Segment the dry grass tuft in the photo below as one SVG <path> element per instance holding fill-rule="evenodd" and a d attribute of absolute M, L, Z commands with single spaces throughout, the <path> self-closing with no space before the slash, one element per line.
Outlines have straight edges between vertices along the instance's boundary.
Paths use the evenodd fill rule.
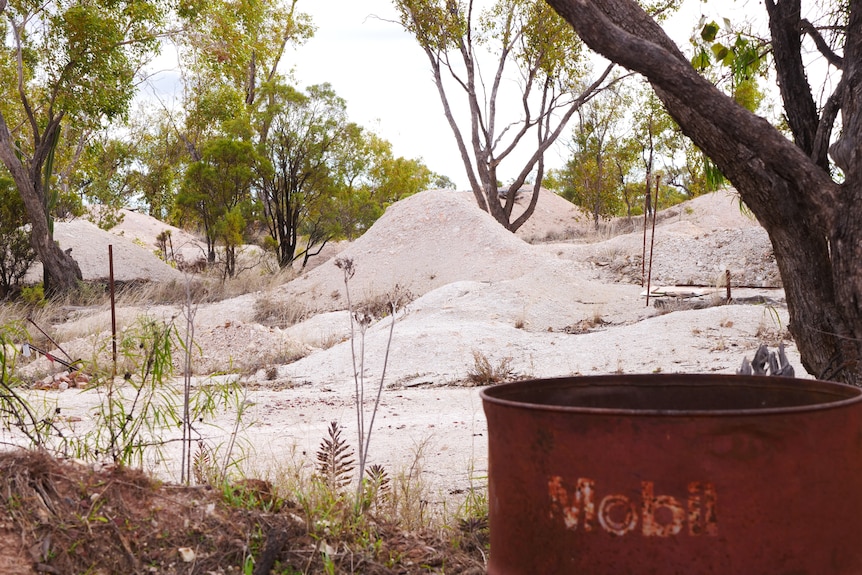
<path fill-rule="evenodd" d="M 355 305 L 355 311 L 361 315 L 378 320 L 389 316 L 392 312 L 392 305 L 397 310 L 403 309 L 417 297 L 410 290 L 396 283 L 391 290 L 387 292 L 383 292 L 366 294 L 365 298 Z"/>
<path fill-rule="evenodd" d="M 181 304 L 189 298 L 196 303 L 212 303 L 259 291 L 268 291 L 293 279 L 298 274 L 290 268 L 273 273 L 251 271 L 226 279 L 217 276 L 199 275 L 188 275 L 184 280 L 168 282 L 151 282 L 126 284 L 118 291 L 117 302 L 125 305 L 158 304 Z"/>
<path fill-rule="evenodd" d="M 348 337 L 336 332 L 329 332 L 322 334 L 312 344 L 321 349 L 328 349 L 345 341 L 347 341 Z"/>
<path fill-rule="evenodd" d="M 272 327 L 286 328 L 301 322 L 315 314 L 307 305 L 292 299 L 286 300 L 275 297 L 269 292 L 258 297 L 254 304 L 254 321 Z"/>
<path fill-rule="evenodd" d="M 255 372 L 263 365 L 286 365 L 294 362 L 306 357 L 309 353 L 308 347 L 301 343 L 293 340 L 288 340 L 279 345 L 267 350 L 254 364 L 251 364 L 244 369 L 248 372 Z"/>
<path fill-rule="evenodd" d="M 756 331 L 755 336 L 758 341 L 772 346 L 776 346 L 783 342 L 792 341 L 792 337 L 787 327 L 782 324 L 780 316 L 777 309 L 772 306 L 766 306 Z"/>
<path fill-rule="evenodd" d="M 511 381 L 515 376 L 515 372 L 511 365 L 512 361 L 512 357 L 504 357 L 498 363 L 493 364 L 485 354 L 477 350 L 473 350 L 474 364 L 474 368 L 468 372 L 467 380 L 470 384 L 478 386 L 491 385 Z"/>

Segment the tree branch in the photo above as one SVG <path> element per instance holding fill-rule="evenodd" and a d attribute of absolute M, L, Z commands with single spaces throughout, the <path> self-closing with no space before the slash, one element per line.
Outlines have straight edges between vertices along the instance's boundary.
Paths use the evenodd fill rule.
<path fill-rule="evenodd" d="M 15 38 L 16 44 L 17 84 L 17 89 L 25 111 L 26 116 L 34 135 L 34 147 L 38 146 L 40 139 L 40 134 L 34 113 L 25 92 L 24 87 L 23 52 L 21 42 L 20 31 L 17 25 L 10 19 L 10 24 Z"/>
<path fill-rule="evenodd" d="M 821 158 L 827 156 L 833 129 L 839 113 L 841 109 L 841 103 L 845 87 L 845 83 L 842 77 L 835 90 L 828 98 L 821 111 L 821 116 L 815 133 L 812 150 L 810 156 L 813 162 L 817 162 Z"/>
<path fill-rule="evenodd" d="M 807 154 L 811 155 L 814 145 L 814 140 L 818 124 L 818 114 L 808 81 L 801 52 L 802 44 L 800 33 L 801 9 L 801 0 L 783 0 L 777 4 L 772 0 L 765 0 L 765 6 L 768 14 L 775 68 L 786 117 L 794 137 L 795 143 Z M 823 154 L 814 161 L 822 168 L 828 170 L 828 158 Z"/>
<path fill-rule="evenodd" d="M 828 45 L 820 33 L 808 19 L 801 19 L 801 25 L 802 31 L 808 35 L 814 41 L 817 48 L 830 64 L 841 70 L 844 63 L 843 58 L 837 55 Z"/>

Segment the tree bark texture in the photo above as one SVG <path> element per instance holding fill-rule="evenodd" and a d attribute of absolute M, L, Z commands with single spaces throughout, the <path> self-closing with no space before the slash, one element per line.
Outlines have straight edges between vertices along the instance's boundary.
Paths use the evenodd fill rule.
<path fill-rule="evenodd" d="M 697 73 L 659 25 L 632 0 L 546 0 L 594 51 L 646 77 L 684 133 L 716 163 L 769 234 L 785 289 L 790 319 L 789 329 L 799 349 L 805 369 L 817 377 L 862 385 L 862 265 L 862 154 L 858 143 L 862 128 L 862 71 L 862 0 L 851 0 L 841 83 L 818 119 L 799 54 L 801 29 L 799 0 L 767 0 L 778 78 L 794 140 L 790 141 L 764 119 L 747 111 Z M 844 173 L 844 182 L 836 182 L 830 172 L 823 142 L 827 142 L 839 108 L 844 126 L 836 147 L 843 153 L 831 155 Z"/>
<path fill-rule="evenodd" d="M 71 291 L 82 278 L 82 273 L 76 261 L 55 242 L 49 225 L 41 179 L 42 175 L 41 162 L 35 162 L 39 158 L 45 160 L 49 138 L 47 132 L 34 154 L 33 167 L 28 171 L 15 152 L 15 146 L 4 118 L 0 113 L 0 158 L 10 173 L 24 204 L 31 227 L 31 244 L 43 265 L 47 285 L 45 285 L 46 295 Z M 59 122 L 52 128 L 59 131 Z"/>

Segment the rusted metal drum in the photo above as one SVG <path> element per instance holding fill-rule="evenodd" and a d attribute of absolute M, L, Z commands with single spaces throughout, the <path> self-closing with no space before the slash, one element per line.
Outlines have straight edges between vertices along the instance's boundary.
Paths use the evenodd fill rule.
<path fill-rule="evenodd" d="M 661 575 L 734 574 L 781 575 L 862 574 L 862 389 L 828 382 L 781 378 L 710 375 L 624 375 L 523 381 L 482 390 L 489 437 L 490 574 Z"/>

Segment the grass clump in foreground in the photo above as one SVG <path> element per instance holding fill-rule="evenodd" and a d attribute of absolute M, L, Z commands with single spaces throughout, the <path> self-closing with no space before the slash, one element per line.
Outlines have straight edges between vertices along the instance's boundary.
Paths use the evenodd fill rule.
<path fill-rule="evenodd" d="M 410 485 L 416 478 L 404 477 L 391 482 L 379 468 L 370 466 L 366 488 L 363 512 L 357 513 L 352 497 L 340 490 L 332 490 L 321 476 L 287 478 L 279 483 L 247 479 L 210 486 L 163 485 L 139 471 L 120 466 L 94 470 L 92 466 L 56 459 L 41 451 L 19 449 L 0 454 L 0 473 L 6 480 L 0 495 L 0 511 L 6 519 L 0 534 L 0 566 L 19 565 L 20 572 L 87 573 L 232 573 L 253 574 L 380 573 L 484 573 L 487 548 L 487 525 L 481 517 L 459 517 L 454 526 L 431 520 L 416 511 L 422 507 L 421 494 L 398 487 L 400 480 Z M 392 515 L 400 509 L 404 516 Z"/>

